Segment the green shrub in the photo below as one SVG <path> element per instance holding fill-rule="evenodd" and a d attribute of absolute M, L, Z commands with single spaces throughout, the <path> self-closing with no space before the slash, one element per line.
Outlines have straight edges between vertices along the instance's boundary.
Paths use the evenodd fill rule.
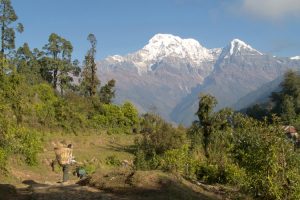
<path fill-rule="evenodd" d="M 25 158 L 26 163 L 30 165 L 35 165 L 38 163 L 37 156 L 41 149 L 41 140 L 38 133 L 36 131 L 25 128 L 19 128 L 16 130 L 16 134 L 15 136 L 17 139 L 15 149 L 15 153 L 19 153 L 23 155 Z"/>
<path fill-rule="evenodd" d="M 134 129 L 139 129 L 139 125 L 140 121 L 139 122 L 138 112 L 137 110 L 132 103 L 128 102 L 125 102 L 121 107 L 123 114 L 124 112 L 124 116 L 126 119 L 126 126 L 132 127 Z"/>
<path fill-rule="evenodd" d="M 184 175 L 191 177 L 196 170 L 197 169 L 194 169 L 196 166 L 189 152 L 189 148 L 188 145 L 184 145 L 181 147 L 182 148 L 169 150 L 164 153 L 161 159 L 161 164 L 163 169 L 168 171 L 175 172 Z"/>
<path fill-rule="evenodd" d="M 246 178 L 242 188 L 254 197 L 261 199 L 292 199 L 290 198 L 299 199 L 299 189 L 298 189 L 300 177 L 300 155 L 295 151 L 292 143 L 288 141 L 283 132 L 280 125 L 275 118 L 273 120 L 274 124 L 269 124 L 265 122 L 261 122 L 248 118 L 238 116 L 238 119 L 235 119 L 236 126 L 233 138 L 233 147 L 231 153 L 235 162 L 244 170 L 247 178 Z"/>
<path fill-rule="evenodd" d="M 4 149 L 0 148 L 0 171 L 4 170 L 6 166 L 7 157 L 7 153 Z"/>
<path fill-rule="evenodd" d="M 148 114 L 143 115 L 141 125 L 141 130 L 142 136 L 136 139 L 135 143 L 137 147 L 137 151 L 135 153 L 136 157 L 134 163 L 137 169 L 147 170 L 152 169 L 164 168 L 166 170 L 182 170 L 181 164 L 177 164 L 177 165 L 173 167 L 176 158 L 175 154 L 178 152 L 176 150 L 181 148 L 186 142 L 186 131 L 182 128 L 176 128 L 171 125 L 158 116 L 154 114 Z"/>
<path fill-rule="evenodd" d="M 197 179 L 205 182 L 210 184 L 213 183 L 217 183 L 221 182 L 220 178 L 220 174 L 219 170 L 218 165 L 207 164 L 203 164 L 202 166 L 201 164 L 197 172 Z"/>
<path fill-rule="evenodd" d="M 114 155 L 106 157 L 105 161 L 107 165 L 112 166 L 121 166 L 121 161 Z"/>
<path fill-rule="evenodd" d="M 115 134 L 124 133 L 128 134 L 132 133 L 134 129 L 138 129 L 138 127 L 139 123 L 137 110 L 135 109 L 133 105 L 127 102 L 123 106 L 119 106 L 111 104 L 102 104 L 97 107 L 100 107 L 98 113 L 94 113 L 92 117 L 91 118 L 91 125 L 95 128 L 101 128 L 108 129 L 108 133 L 111 134 Z"/>
<path fill-rule="evenodd" d="M 156 115 L 152 114 L 144 114 L 142 121 L 141 132 L 143 136 L 140 140 L 136 142 L 138 147 L 142 150 L 147 154 L 151 155 L 154 151 L 155 154 L 160 156 L 167 151 L 173 149 L 181 148 L 186 142 L 186 134 L 185 130 L 173 127 L 172 124 L 167 123 L 163 119 Z"/>
<path fill-rule="evenodd" d="M 231 163 L 228 163 L 224 165 L 216 164 L 201 163 L 196 173 L 197 175 L 197 179 L 210 184 L 218 183 L 223 184 L 241 185 L 245 180 L 246 176 L 245 171 L 236 165 Z"/>
<path fill-rule="evenodd" d="M 49 126 L 53 125 L 55 117 L 55 110 L 54 105 L 57 101 L 58 100 L 53 89 L 50 85 L 46 84 L 41 84 L 34 86 L 33 91 L 34 89 L 34 95 L 35 93 L 32 104 L 35 114 L 38 121 L 40 123 L 43 125 Z"/>
<path fill-rule="evenodd" d="M 93 172 L 94 174 L 97 168 L 94 164 L 85 164 L 83 167 L 84 170 L 85 168 L 86 173 L 89 175 L 93 174 Z"/>
<path fill-rule="evenodd" d="M 134 165 L 137 170 L 148 170 L 149 168 L 149 164 L 146 159 L 146 155 L 145 155 L 144 151 L 140 150 L 137 150 L 135 153 Z"/>

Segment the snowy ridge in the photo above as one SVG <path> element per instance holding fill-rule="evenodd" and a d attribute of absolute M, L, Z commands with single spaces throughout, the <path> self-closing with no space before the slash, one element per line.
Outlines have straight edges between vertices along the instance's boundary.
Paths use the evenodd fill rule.
<path fill-rule="evenodd" d="M 192 66 L 196 68 L 200 67 L 201 63 L 206 62 L 211 62 L 215 60 L 219 56 L 221 52 L 221 48 L 212 49 L 208 49 L 202 46 L 197 40 L 193 39 L 183 39 L 177 36 L 169 34 L 156 34 L 149 40 L 148 44 L 141 49 L 136 52 L 123 57 L 118 55 L 111 56 L 104 59 L 109 62 L 115 63 L 128 62 L 133 63 L 137 67 L 139 74 L 145 73 L 152 70 L 152 66 L 165 58 L 171 57 L 184 60 Z"/>
<path fill-rule="evenodd" d="M 141 49 L 136 52 L 123 57 L 118 55 L 111 56 L 105 59 L 106 61 L 114 63 L 120 63 L 125 62 L 132 63 L 137 69 L 139 74 L 146 73 L 153 70 L 152 66 L 166 58 L 172 58 L 181 59 L 190 64 L 193 68 L 205 70 L 212 70 L 210 69 L 202 69 L 202 63 L 213 62 L 219 59 L 229 58 L 230 56 L 249 55 L 264 55 L 244 42 L 238 39 L 232 40 L 224 49 L 220 48 L 208 49 L 202 46 L 197 40 L 193 39 L 183 39 L 177 36 L 169 34 L 156 34 L 149 40 L 148 44 Z"/>
<path fill-rule="evenodd" d="M 232 55 L 235 53 L 233 52 L 240 51 L 242 50 L 240 49 L 247 49 L 247 50 L 255 52 L 261 55 L 263 55 L 262 53 L 253 48 L 249 45 L 242 41 L 238 39 L 235 39 L 231 41 L 230 55 Z"/>
<path fill-rule="evenodd" d="M 179 37 L 168 34 L 157 34 L 150 39 L 148 44 L 139 52 L 136 52 L 144 55 L 148 61 L 154 60 L 158 60 L 170 56 L 175 56 L 181 58 L 185 58 L 190 59 L 193 63 L 198 63 L 204 60 L 208 60 L 213 59 L 212 55 L 210 54 L 208 49 L 204 48 L 199 42 L 193 39 L 183 39 Z"/>
<path fill-rule="evenodd" d="M 290 59 L 295 60 L 300 60 L 300 56 L 293 56 L 295 57 L 290 57 Z"/>
<path fill-rule="evenodd" d="M 230 44 L 225 47 L 222 52 L 220 56 L 220 58 L 225 58 L 225 59 L 230 57 L 231 56 L 249 55 L 263 55 L 262 53 L 257 50 L 253 48 L 249 45 L 247 44 L 243 41 L 239 39 L 233 39 L 230 43 Z"/>

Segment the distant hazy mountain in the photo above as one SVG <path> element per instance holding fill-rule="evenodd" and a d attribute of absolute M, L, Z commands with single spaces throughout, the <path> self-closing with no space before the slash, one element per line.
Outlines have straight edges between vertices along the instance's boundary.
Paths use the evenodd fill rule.
<path fill-rule="evenodd" d="M 289 58 L 279 58 L 264 54 L 253 48 L 241 40 L 235 39 L 228 44 L 225 48 L 208 49 L 204 47 L 197 41 L 193 39 L 182 39 L 179 37 L 168 34 L 158 34 L 151 38 L 146 46 L 134 53 L 124 56 L 112 56 L 98 62 L 98 72 L 101 80 L 104 81 L 114 78 L 117 82 L 116 102 L 120 103 L 126 100 L 130 100 L 143 112 L 155 109 L 155 111 L 162 115 L 165 119 L 179 123 L 190 124 L 194 118 L 194 114 L 197 110 L 198 104 L 198 96 L 200 92 L 207 92 L 217 97 L 219 103 L 217 109 L 227 106 L 235 105 L 239 101 L 242 106 L 241 98 L 256 90 L 265 84 L 276 79 L 280 76 L 288 69 L 300 69 L 300 61 L 297 57 Z"/>
<path fill-rule="evenodd" d="M 283 76 L 280 76 L 274 80 L 263 85 L 256 90 L 247 94 L 247 95 L 238 100 L 235 104 L 231 106 L 233 109 L 237 110 L 241 110 L 249 107 L 254 105 L 255 104 L 260 104 L 268 102 L 270 99 L 269 97 L 271 96 L 272 92 L 279 92 L 281 88 L 280 85 L 280 84 L 283 80 Z"/>

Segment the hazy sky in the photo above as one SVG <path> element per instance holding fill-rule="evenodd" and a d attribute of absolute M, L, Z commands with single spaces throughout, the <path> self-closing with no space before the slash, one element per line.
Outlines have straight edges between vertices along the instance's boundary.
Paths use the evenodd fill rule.
<path fill-rule="evenodd" d="M 33 47 L 41 48 L 47 41 L 49 34 L 54 32 L 71 41 L 74 47 L 73 57 L 82 60 L 89 46 L 86 38 L 89 33 L 94 33 L 98 40 L 98 47 L 97 58 L 100 59 L 109 55 L 123 55 L 137 50 L 143 47 L 155 33 L 169 33 L 185 38 L 195 38 L 204 46 L 209 48 L 224 47 L 234 38 L 239 38 L 260 51 L 280 56 L 291 56 L 300 55 L 300 0 L 11 0 L 19 18 L 25 28 L 25 32 L 17 36 L 17 46 L 27 42 Z"/>

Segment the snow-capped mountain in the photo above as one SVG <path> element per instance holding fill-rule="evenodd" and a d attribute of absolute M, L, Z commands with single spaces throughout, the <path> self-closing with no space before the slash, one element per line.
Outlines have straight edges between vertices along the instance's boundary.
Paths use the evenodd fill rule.
<path fill-rule="evenodd" d="M 181 99 L 190 93 L 192 88 L 202 83 L 207 76 L 213 71 L 213 67 L 222 49 L 208 49 L 204 47 L 197 41 L 193 39 L 183 39 L 179 37 L 168 34 L 157 34 L 149 40 L 149 42 L 141 49 L 133 53 L 123 56 L 116 55 L 108 57 L 98 63 L 98 71 L 100 79 L 104 81 L 114 78 L 117 82 L 116 103 L 120 103 L 127 100 L 132 101 L 143 113 L 151 109 L 156 108 L 165 119 L 171 120 L 169 115 L 174 107 L 179 103 Z"/>
<path fill-rule="evenodd" d="M 212 94 L 217 97 L 219 104 L 218 108 L 234 105 L 240 99 L 264 84 L 275 79 L 284 73 L 288 69 L 300 68 L 300 60 L 288 58 L 282 58 L 265 55 L 239 39 L 233 39 L 225 48 L 208 49 L 204 47 L 197 41 L 193 39 L 183 39 L 179 37 L 168 34 L 157 34 L 151 38 L 145 46 L 136 52 L 123 56 L 115 55 L 98 62 L 98 74 L 101 80 L 104 81 L 114 78 L 117 82 L 116 103 L 121 103 L 127 100 L 131 101 L 138 107 L 141 112 L 146 112 L 155 108 L 155 111 L 162 115 L 165 119 L 179 123 L 190 124 L 194 117 L 194 113 L 197 111 L 198 99 L 199 92 L 207 92 Z"/>
<path fill-rule="evenodd" d="M 290 59 L 295 60 L 300 60 L 300 56 L 293 56 L 295 57 L 291 57 Z"/>
<path fill-rule="evenodd" d="M 201 69 L 202 63 L 213 62 L 218 55 L 221 51 L 221 49 L 215 49 L 209 50 L 204 47 L 197 41 L 193 39 L 183 39 L 177 36 L 174 36 L 170 34 L 157 34 L 149 40 L 148 44 L 141 49 L 136 52 L 123 57 L 118 55 L 112 56 L 107 58 L 106 60 L 111 61 L 118 63 L 130 62 L 134 65 L 140 74 L 149 72 L 154 70 L 154 66 L 165 59 L 171 58 L 180 59 L 191 65 L 194 69 Z"/>
<path fill-rule="evenodd" d="M 223 49 L 220 55 L 220 59 L 226 59 L 230 57 L 231 56 L 249 56 L 254 55 L 252 56 L 259 55 L 263 55 L 262 53 L 257 50 L 253 48 L 249 45 L 242 41 L 238 39 L 234 39 L 224 48 Z"/>

